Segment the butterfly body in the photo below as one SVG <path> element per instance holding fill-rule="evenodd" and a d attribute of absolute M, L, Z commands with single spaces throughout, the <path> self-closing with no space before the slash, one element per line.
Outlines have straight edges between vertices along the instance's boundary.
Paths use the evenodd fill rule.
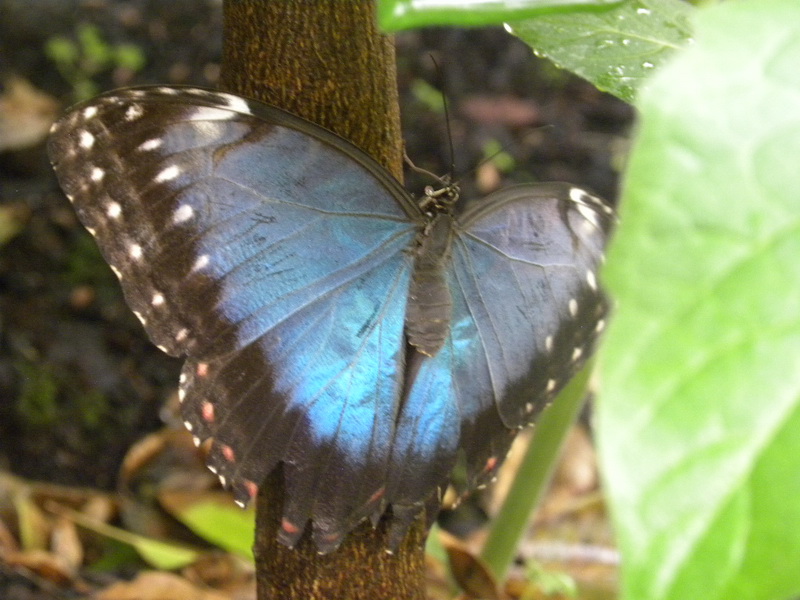
<path fill-rule="evenodd" d="M 271 106 L 207 90 L 156 87 L 118 90 L 76 107 L 54 127 L 49 149 L 60 183 L 121 281 L 126 299 L 155 343 L 169 354 L 187 357 L 180 384 L 183 416 L 197 443 L 210 439 L 209 464 L 242 503 L 249 501 L 266 475 L 281 462 L 287 491 L 279 539 L 294 545 L 310 520 L 318 549 L 328 552 L 363 518 L 379 519 L 390 505 L 400 530 L 428 503 L 435 505 L 459 453 L 465 456 L 471 486 L 489 479 L 504 458 L 516 430 L 532 421 L 586 359 L 604 323 L 606 305 L 595 275 L 614 218 L 599 199 L 566 184 L 509 187 L 456 212 L 452 190 L 415 201 L 390 174 L 358 149 L 328 131 Z"/>
<path fill-rule="evenodd" d="M 434 356 L 441 348 L 449 331 L 452 307 L 452 300 L 446 278 L 446 266 L 450 258 L 453 230 L 453 217 L 448 212 L 434 215 L 420 233 L 415 253 L 413 272 L 408 295 L 408 304 L 405 322 L 406 335 L 410 344 L 420 352 L 428 356 Z"/>

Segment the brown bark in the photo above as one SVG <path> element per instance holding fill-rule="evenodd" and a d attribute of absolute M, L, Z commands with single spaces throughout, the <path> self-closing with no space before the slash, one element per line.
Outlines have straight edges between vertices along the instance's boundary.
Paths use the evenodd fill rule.
<path fill-rule="evenodd" d="M 402 172 L 402 149 L 392 40 L 376 31 L 373 3 L 362 0 L 226 0 L 221 88 L 231 92 L 260 99 L 319 124 L 354 142 L 399 178 Z M 346 537 L 339 549 L 325 556 L 318 554 L 307 532 L 293 551 L 276 542 L 276 532 L 280 522 L 284 491 L 280 472 L 273 473 L 261 487 L 257 500 L 257 526 L 255 549 L 259 600 L 335 599 L 340 600 L 424 599 L 424 529 L 419 522 L 412 528 L 395 555 L 386 553 L 386 531 L 382 524 L 376 531 L 366 522 Z"/>
<path fill-rule="evenodd" d="M 224 43 L 221 85 L 223 89 L 262 100 L 328 128 L 359 146 L 400 179 L 402 175 L 402 144 L 397 96 L 394 48 L 391 38 L 380 34 L 375 23 L 373 2 L 363 0 L 228 0 L 225 4 Z"/>

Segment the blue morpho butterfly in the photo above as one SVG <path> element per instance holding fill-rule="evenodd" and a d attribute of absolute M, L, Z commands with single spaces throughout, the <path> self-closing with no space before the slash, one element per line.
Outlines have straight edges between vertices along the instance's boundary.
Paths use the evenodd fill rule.
<path fill-rule="evenodd" d="M 490 479 L 506 455 L 515 432 L 534 419 L 585 361 L 604 322 L 607 306 L 597 283 L 597 270 L 614 218 L 610 208 L 587 192 L 565 184 L 524 185 L 501 190 L 460 210 L 455 185 L 429 193 L 418 203 L 372 158 L 333 133 L 274 107 L 228 94 L 191 88 L 144 87 L 113 91 L 76 107 L 54 126 L 48 149 L 62 187 L 120 280 L 127 300 L 153 341 L 168 354 L 187 357 L 180 381 L 183 417 L 197 444 L 210 439 L 209 466 L 242 504 L 251 500 L 266 475 L 282 461 L 286 490 L 279 540 L 293 546 L 311 520 L 315 542 L 322 553 L 335 548 L 347 532 L 366 517 L 376 522 L 390 505 L 395 533 L 402 532 L 425 504 L 436 507 L 459 453 L 464 458 L 471 487 Z"/>

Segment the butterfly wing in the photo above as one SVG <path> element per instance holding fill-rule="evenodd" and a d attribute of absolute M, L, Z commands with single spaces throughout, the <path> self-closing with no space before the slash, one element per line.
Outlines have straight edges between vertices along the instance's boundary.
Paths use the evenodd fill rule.
<path fill-rule="evenodd" d="M 386 505 L 382 495 L 403 375 L 403 322 L 410 269 L 407 248 L 413 243 L 419 211 L 388 173 L 339 137 L 276 109 L 225 94 L 187 88 L 141 88 L 112 92 L 79 107 L 54 126 L 49 148 L 59 181 L 120 280 L 127 300 L 154 342 L 170 354 L 187 356 L 180 387 L 183 415 L 197 442 L 212 438 L 208 464 L 244 503 L 250 499 L 265 476 L 282 460 L 287 489 L 281 538 L 290 545 L 300 538 L 308 518 L 313 518 L 315 539 L 321 551 L 335 546 L 342 534 L 365 516 L 377 517 Z"/>
<path fill-rule="evenodd" d="M 470 488 L 490 478 L 503 460 L 517 430 L 534 419 L 584 363 L 603 324 L 608 306 L 597 284 L 597 271 L 614 219 L 610 209 L 598 199 L 577 188 L 564 184 L 540 184 L 506 188 L 469 207 L 454 225 L 454 239 L 446 275 L 452 301 L 452 322 L 443 347 L 434 357 L 423 361 L 414 378 L 400 417 L 391 464 L 390 489 L 398 504 L 409 506 L 420 500 L 418 490 L 406 495 L 409 464 L 428 465 L 428 490 L 447 483 L 448 468 L 432 458 L 437 454 L 447 455 L 451 466 L 455 459 L 452 434 L 440 435 L 452 428 L 453 414 L 460 427 L 458 444 L 465 454 Z M 441 440 L 439 445 L 425 442 L 429 439 Z"/>

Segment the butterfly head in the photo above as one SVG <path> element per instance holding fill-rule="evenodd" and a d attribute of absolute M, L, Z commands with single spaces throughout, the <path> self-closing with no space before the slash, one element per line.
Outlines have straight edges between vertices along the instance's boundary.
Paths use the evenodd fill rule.
<path fill-rule="evenodd" d="M 424 194 L 418 203 L 421 210 L 426 214 L 432 216 L 436 214 L 447 213 L 451 213 L 459 198 L 460 188 L 457 182 L 450 182 L 449 177 L 441 178 L 442 187 L 426 186 L 424 190 Z"/>

